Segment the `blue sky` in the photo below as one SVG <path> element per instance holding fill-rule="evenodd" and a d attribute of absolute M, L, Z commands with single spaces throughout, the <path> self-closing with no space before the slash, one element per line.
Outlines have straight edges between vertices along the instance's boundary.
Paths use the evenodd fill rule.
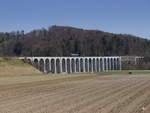
<path fill-rule="evenodd" d="M 87 29 L 96 29 L 106 31 L 106 32 L 131 34 L 143 37 L 144 38 L 149 38 L 150 40 L 150 0 L 0 0 L 0 32 L 8 32 L 20 30 L 24 30 L 28 32 L 34 29 L 47 28 L 50 26 L 55 25 L 69 26 Z"/>

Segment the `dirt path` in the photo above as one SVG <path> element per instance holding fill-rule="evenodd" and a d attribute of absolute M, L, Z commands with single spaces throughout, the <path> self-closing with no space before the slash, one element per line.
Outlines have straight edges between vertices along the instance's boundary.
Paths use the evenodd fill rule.
<path fill-rule="evenodd" d="M 62 78 L 60 79 L 43 81 L 18 84 L 4 85 L 0 85 L 0 113 L 150 113 L 150 75 L 138 75 L 140 76 L 134 75 L 130 76 L 124 75 L 116 76 L 84 76 L 86 77 L 81 76 L 70 78 Z"/>

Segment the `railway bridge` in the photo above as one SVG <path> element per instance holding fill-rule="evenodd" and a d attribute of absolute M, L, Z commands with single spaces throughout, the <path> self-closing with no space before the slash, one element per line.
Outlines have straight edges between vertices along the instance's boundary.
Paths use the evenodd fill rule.
<path fill-rule="evenodd" d="M 59 74 L 60 73 L 73 73 L 90 72 L 97 72 L 111 70 L 121 70 L 121 57 L 117 56 L 113 56 L 115 57 L 23 57 L 20 59 L 24 59 L 31 63 L 32 65 L 41 71 L 45 73 Z"/>

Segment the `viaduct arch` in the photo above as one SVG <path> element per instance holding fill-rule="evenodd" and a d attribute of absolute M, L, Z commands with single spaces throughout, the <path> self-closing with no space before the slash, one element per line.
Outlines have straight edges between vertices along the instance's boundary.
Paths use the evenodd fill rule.
<path fill-rule="evenodd" d="M 32 65 L 41 71 L 45 73 L 59 74 L 60 73 L 73 73 L 90 72 L 97 72 L 111 70 L 121 70 L 121 57 L 114 56 L 116 57 L 26 57 L 22 58 L 25 59 L 29 61 Z"/>

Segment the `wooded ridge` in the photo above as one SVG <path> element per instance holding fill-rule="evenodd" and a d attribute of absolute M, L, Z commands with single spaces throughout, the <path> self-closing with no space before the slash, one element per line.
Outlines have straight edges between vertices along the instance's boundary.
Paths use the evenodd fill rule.
<path fill-rule="evenodd" d="M 68 56 L 72 53 L 76 54 L 80 54 L 80 56 L 120 56 L 129 55 L 146 56 L 150 56 L 150 40 L 126 34 L 117 34 L 109 33 L 97 30 L 87 30 L 70 27 L 58 26 L 53 26 L 46 29 L 34 30 L 28 33 L 24 34 L 24 31 L 13 32 L 9 33 L 5 33 L 1 32 L 0 35 L 0 56 Z"/>

